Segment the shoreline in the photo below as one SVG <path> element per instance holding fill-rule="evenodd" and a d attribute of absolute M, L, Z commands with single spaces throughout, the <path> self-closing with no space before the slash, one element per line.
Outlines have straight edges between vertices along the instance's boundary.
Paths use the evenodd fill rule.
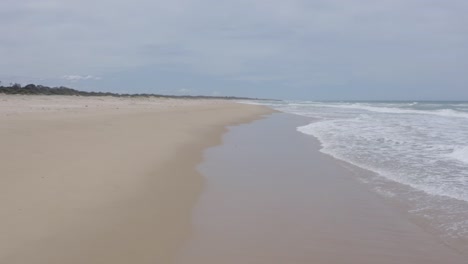
<path fill-rule="evenodd" d="M 161 99 L 143 100 L 139 99 L 113 100 L 106 98 L 81 98 L 0 96 L 0 145 L 0 161 L 2 173 L 0 195 L 1 216 L 0 262 L 15 263 L 169 263 L 182 242 L 191 232 L 191 209 L 201 192 L 203 179 L 196 169 L 197 164 L 203 160 L 203 149 L 219 144 L 227 126 L 250 122 L 272 112 L 271 108 L 220 101 Z"/>
<path fill-rule="evenodd" d="M 310 122 L 309 118 L 279 113 L 253 123 L 233 127 L 224 137 L 223 144 L 209 149 L 206 154 L 207 158 L 200 166 L 200 170 L 207 179 L 207 187 L 194 211 L 194 235 L 178 256 L 176 264 L 245 263 L 374 263 L 379 264 L 410 263 L 415 264 L 466 263 L 466 255 L 449 247 L 437 237 L 412 221 L 403 212 L 355 178 L 356 172 L 339 163 L 344 162 L 319 152 L 320 146 L 316 138 L 296 132 L 296 127 Z"/>
<path fill-rule="evenodd" d="M 393 104 L 369 102 L 358 105 L 353 102 L 330 102 L 323 105 L 303 102 L 298 104 L 271 103 L 265 104 L 286 113 L 309 118 L 307 122 L 298 126 L 295 130 L 318 141 L 321 153 L 331 157 L 340 165 L 354 171 L 357 179 L 371 191 L 376 193 L 402 212 L 409 219 L 428 232 L 436 236 L 449 246 L 468 256 L 468 206 L 464 184 L 464 178 L 466 164 L 459 150 L 464 143 L 457 134 L 459 121 L 463 126 L 464 120 L 458 118 L 467 115 L 454 104 L 440 103 L 430 106 L 424 103 L 411 105 L 409 110 L 400 101 Z M 436 108 L 444 109 L 455 114 L 441 116 Z M 430 139 L 431 131 L 442 134 L 440 138 Z M 416 117 L 422 113 L 432 122 L 422 121 Z M 447 127 L 439 126 L 440 122 L 446 122 Z M 382 131 L 378 131 L 380 125 Z M 399 112 L 403 108 L 403 113 Z"/>
<path fill-rule="evenodd" d="M 301 128 L 320 121 L 312 117 L 308 124 L 297 128 L 298 132 L 312 138 L 320 147 L 319 152 L 326 156 L 330 157 L 336 162 L 337 166 L 342 166 L 349 170 L 354 175 L 355 179 L 362 183 L 368 190 L 377 194 L 382 198 L 392 207 L 395 208 L 409 220 L 428 233 L 434 236 L 444 244 L 458 252 L 468 257 L 468 231 L 462 227 L 466 225 L 466 220 L 468 216 L 468 205 L 465 201 L 443 195 L 436 195 L 416 188 L 408 184 L 403 183 L 384 175 L 373 169 L 339 156 L 331 152 L 324 151 L 323 142 L 317 137 L 311 134 L 301 131 Z M 294 116 L 296 114 L 288 113 Z"/>

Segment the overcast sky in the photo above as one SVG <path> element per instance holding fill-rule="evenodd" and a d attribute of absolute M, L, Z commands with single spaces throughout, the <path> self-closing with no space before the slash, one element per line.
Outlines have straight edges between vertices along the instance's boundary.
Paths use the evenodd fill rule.
<path fill-rule="evenodd" d="M 4 83 L 12 82 L 62 85 L 87 90 L 126 92 L 148 92 L 172 94 L 240 95 L 260 97 L 319 100 L 326 99 L 393 99 L 468 100 L 468 0 L 237 0 L 125 0 L 0 0 L 0 80 Z"/>

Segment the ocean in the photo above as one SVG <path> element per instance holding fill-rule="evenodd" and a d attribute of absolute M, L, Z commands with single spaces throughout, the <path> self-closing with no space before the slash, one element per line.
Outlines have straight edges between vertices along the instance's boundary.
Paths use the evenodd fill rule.
<path fill-rule="evenodd" d="M 315 137 L 320 141 L 322 152 L 342 161 L 372 172 L 372 176 L 357 177 L 364 183 L 383 196 L 403 204 L 407 213 L 425 220 L 430 230 L 441 234 L 443 238 L 467 241 L 468 237 L 468 102 L 401 102 L 397 101 L 375 102 L 349 102 L 273 101 L 271 102 L 258 102 L 283 112 L 312 118 L 311 123 L 298 127 L 296 131 Z"/>

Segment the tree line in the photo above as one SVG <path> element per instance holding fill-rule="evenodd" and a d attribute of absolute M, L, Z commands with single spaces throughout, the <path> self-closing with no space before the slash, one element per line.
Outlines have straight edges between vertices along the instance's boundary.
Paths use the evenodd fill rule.
<path fill-rule="evenodd" d="M 57 95 L 80 96 L 101 96 L 124 97 L 146 97 L 169 98 L 189 98 L 212 99 L 222 99 L 245 100 L 260 100 L 256 98 L 241 97 L 229 96 L 205 96 L 201 95 L 197 96 L 183 95 L 165 95 L 148 93 L 144 93 L 130 94 L 126 93 L 120 94 L 121 93 L 103 92 L 94 92 L 82 91 L 62 86 L 58 87 L 50 87 L 42 85 L 29 84 L 24 86 L 20 84 L 16 83 L 11 83 L 7 86 L 3 86 L 0 80 L 0 94 L 30 95 Z"/>

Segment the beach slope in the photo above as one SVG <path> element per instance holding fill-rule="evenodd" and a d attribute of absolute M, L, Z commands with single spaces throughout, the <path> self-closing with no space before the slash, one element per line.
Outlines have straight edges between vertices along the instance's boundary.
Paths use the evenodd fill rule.
<path fill-rule="evenodd" d="M 113 263 L 170 263 L 179 245 L 190 232 L 190 212 L 201 191 L 203 178 L 196 172 L 195 167 L 202 159 L 203 149 L 219 143 L 226 126 L 252 121 L 270 112 L 268 108 L 250 105 L 243 105 L 225 101 L 63 97 L 59 96 L 12 96 L 0 95 L 0 223 L 0 263 L 18 264 L 23 263 Z"/>

